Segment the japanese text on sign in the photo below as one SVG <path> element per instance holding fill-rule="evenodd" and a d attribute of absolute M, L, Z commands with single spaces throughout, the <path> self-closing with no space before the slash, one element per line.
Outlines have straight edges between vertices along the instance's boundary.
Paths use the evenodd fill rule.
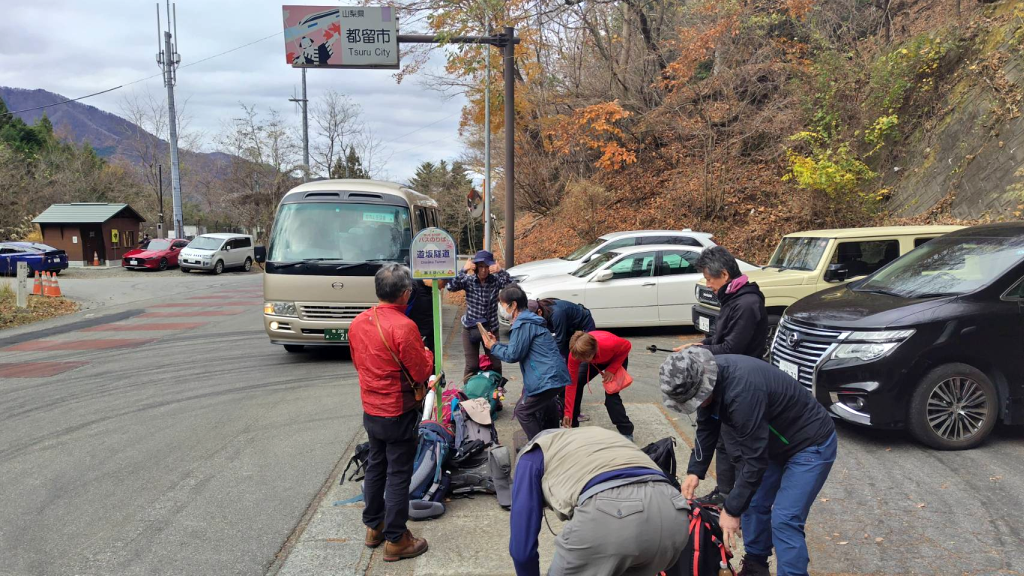
<path fill-rule="evenodd" d="M 349 68 L 382 68 L 399 69 L 397 14 L 392 6 L 348 7 L 285 5 L 283 9 L 286 56 L 288 62 L 297 67 Z"/>
<path fill-rule="evenodd" d="M 428 228 L 421 231 L 413 240 L 411 247 L 411 266 L 414 279 L 438 279 L 451 278 L 456 275 L 456 249 L 454 241 L 448 233 L 438 228 Z"/>

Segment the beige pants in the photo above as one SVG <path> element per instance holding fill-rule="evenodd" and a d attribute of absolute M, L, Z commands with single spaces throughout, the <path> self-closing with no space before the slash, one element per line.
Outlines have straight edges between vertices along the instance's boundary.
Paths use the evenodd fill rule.
<path fill-rule="evenodd" d="M 674 565 L 688 540 L 688 505 L 686 499 L 667 482 L 645 482 L 617 487 L 596 494 L 575 510 L 573 516 L 556 540 L 555 554 L 547 576 L 651 576 Z"/>

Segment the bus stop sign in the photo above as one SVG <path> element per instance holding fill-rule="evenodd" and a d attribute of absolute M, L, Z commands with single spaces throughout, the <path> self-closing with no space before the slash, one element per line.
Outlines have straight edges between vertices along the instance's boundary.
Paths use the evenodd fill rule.
<path fill-rule="evenodd" d="M 439 228 L 427 228 L 420 231 L 412 241 L 410 251 L 411 268 L 414 279 L 446 279 L 455 277 L 457 273 L 457 258 L 455 242 L 447 232 Z"/>

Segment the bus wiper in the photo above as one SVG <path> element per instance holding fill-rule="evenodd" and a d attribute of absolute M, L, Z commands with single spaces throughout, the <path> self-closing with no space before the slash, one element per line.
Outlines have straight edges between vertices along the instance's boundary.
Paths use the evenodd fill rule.
<path fill-rule="evenodd" d="M 293 267 L 302 264 L 321 262 L 330 261 L 339 261 L 339 259 L 327 258 L 309 258 L 305 259 L 296 261 L 279 263 L 275 262 L 271 262 L 276 269 L 287 268 Z"/>

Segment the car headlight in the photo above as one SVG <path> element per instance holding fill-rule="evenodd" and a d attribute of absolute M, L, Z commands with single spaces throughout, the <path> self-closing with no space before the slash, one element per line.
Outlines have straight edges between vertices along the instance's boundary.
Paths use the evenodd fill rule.
<path fill-rule="evenodd" d="M 297 317 L 297 310 L 295 304 L 291 302 L 265 302 L 264 307 L 264 313 L 269 315 L 293 317 Z"/>
<path fill-rule="evenodd" d="M 838 345 L 834 353 L 833 357 L 837 359 L 855 359 L 865 362 L 873 361 L 884 357 L 914 334 L 915 330 L 892 330 L 887 331 L 853 332 L 843 343 Z"/>

